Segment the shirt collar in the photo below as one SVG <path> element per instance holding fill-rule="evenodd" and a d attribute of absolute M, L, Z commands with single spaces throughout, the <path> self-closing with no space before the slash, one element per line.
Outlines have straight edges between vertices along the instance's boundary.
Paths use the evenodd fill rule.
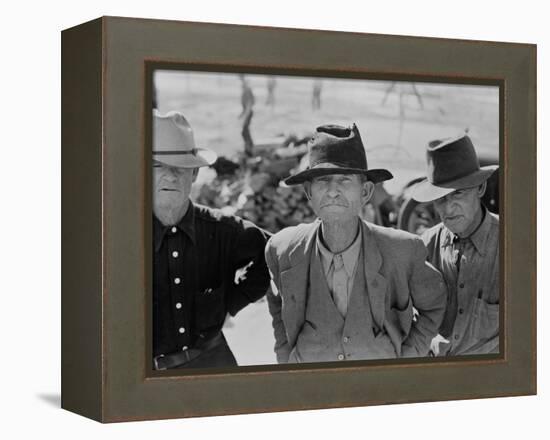
<path fill-rule="evenodd" d="M 486 244 L 490 230 L 491 222 L 490 214 L 486 208 L 482 205 L 483 214 L 483 218 L 481 222 L 473 233 L 469 236 L 465 238 L 461 239 L 455 234 L 446 228 L 447 234 L 444 241 L 443 246 L 444 247 L 452 245 L 459 240 L 467 241 L 468 240 L 472 243 L 479 254 L 485 255 Z"/>
<path fill-rule="evenodd" d="M 359 257 L 362 241 L 362 229 L 359 224 L 359 230 L 352 244 L 345 250 L 341 253 L 345 269 L 348 277 L 352 276 Z M 327 274 L 332 263 L 333 258 L 336 254 L 332 253 L 323 243 L 321 237 L 321 227 L 318 230 L 316 241 L 320 253 L 324 271 L 325 274 Z"/>
<path fill-rule="evenodd" d="M 184 232 L 191 240 L 195 245 L 195 224 L 194 220 L 195 216 L 195 211 L 194 206 L 190 200 L 189 202 L 189 206 L 185 215 L 175 226 L 180 231 Z M 158 252 L 162 244 L 165 235 L 172 229 L 173 225 L 165 226 L 153 215 L 153 240 L 155 252 Z"/>

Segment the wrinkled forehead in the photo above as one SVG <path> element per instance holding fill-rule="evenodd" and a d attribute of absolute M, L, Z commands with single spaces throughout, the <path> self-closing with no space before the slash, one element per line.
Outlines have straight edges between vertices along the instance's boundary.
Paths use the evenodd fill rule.
<path fill-rule="evenodd" d="M 195 172 L 199 169 L 197 168 L 178 167 L 171 165 L 169 165 L 157 160 L 153 159 L 152 163 L 153 171 L 171 171 L 175 173 L 182 174 L 186 173 L 187 172 L 191 173 Z"/>
<path fill-rule="evenodd" d="M 328 173 L 313 177 L 304 183 L 311 183 L 319 181 L 347 181 L 351 180 L 356 182 L 361 183 L 363 179 L 363 175 L 354 173 L 344 172 L 338 172 L 336 169 L 334 173 Z M 367 180 L 365 176 L 365 180 Z"/>

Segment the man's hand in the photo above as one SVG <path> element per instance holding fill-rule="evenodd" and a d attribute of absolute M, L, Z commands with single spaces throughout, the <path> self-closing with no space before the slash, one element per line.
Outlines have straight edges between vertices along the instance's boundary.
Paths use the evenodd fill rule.
<path fill-rule="evenodd" d="M 448 344 L 451 342 L 439 334 L 433 338 L 430 345 L 430 350 L 433 354 L 435 356 L 439 356 L 440 352 L 440 343 Z"/>
<path fill-rule="evenodd" d="M 246 280 L 247 276 L 247 273 L 251 266 L 253 265 L 254 261 L 250 261 L 248 264 L 236 270 L 234 279 L 234 283 L 238 285 L 242 281 Z"/>

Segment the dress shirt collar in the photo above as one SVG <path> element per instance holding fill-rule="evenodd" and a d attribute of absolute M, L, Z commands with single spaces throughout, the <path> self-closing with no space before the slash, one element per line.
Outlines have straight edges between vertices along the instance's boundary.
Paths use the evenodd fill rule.
<path fill-rule="evenodd" d="M 446 228 L 446 232 L 447 232 L 443 246 L 444 247 L 451 245 L 458 241 L 465 241 L 469 240 L 480 255 L 485 255 L 486 249 L 486 244 L 491 226 L 491 220 L 490 215 L 485 207 L 482 204 L 483 215 L 483 219 L 474 232 L 466 238 L 460 238 L 455 234 Z"/>
<path fill-rule="evenodd" d="M 174 226 L 184 232 L 191 240 L 195 245 L 195 212 L 193 203 L 189 200 L 189 205 L 186 213 L 182 219 Z M 170 231 L 173 226 L 172 225 L 166 226 L 161 223 L 154 215 L 153 217 L 153 240 L 155 252 L 158 252 L 162 244 L 165 235 Z"/>
<path fill-rule="evenodd" d="M 362 242 L 362 227 L 359 225 L 356 237 L 351 245 L 347 249 L 339 253 L 342 257 L 345 269 L 348 277 L 352 277 L 358 260 Z M 328 273 L 334 257 L 336 254 L 332 253 L 324 244 L 321 237 L 321 228 L 319 226 L 316 239 L 317 245 L 321 258 L 325 275 Z"/>

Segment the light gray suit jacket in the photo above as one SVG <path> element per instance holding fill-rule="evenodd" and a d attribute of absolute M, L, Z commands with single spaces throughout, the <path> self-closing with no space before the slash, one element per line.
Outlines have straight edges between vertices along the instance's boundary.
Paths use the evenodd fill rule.
<path fill-rule="evenodd" d="M 389 336 L 399 357 L 418 357 L 427 355 L 431 340 L 437 333 L 445 311 L 447 291 L 442 276 L 433 266 L 426 262 L 427 251 L 419 237 L 403 231 L 378 226 L 362 221 L 364 268 L 372 315 L 375 324 Z M 275 336 L 275 351 L 279 363 L 286 363 L 304 323 L 311 253 L 314 249 L 317 231 L 321 224 L 318 220 L 313 223 L 287 228 L 274 235 L 267 243 L 265 255 L 272 279 L 272 288 L 267 295 Z"/>

